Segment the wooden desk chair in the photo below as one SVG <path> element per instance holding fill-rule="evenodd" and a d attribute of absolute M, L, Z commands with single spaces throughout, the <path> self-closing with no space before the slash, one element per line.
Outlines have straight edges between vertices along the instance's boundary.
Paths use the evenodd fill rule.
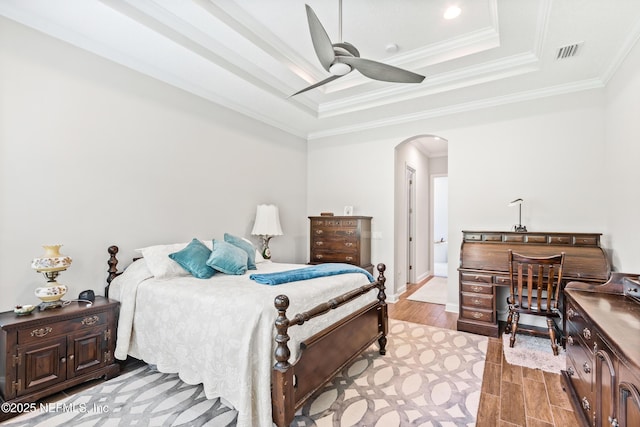
<path fill-rule="evenodd" d="M 510 342 L 510 347 L 514 347 L 520 314 L 525 314 L 546 317 L 549 336 L 551 340 L 551 345 L 554 355 L 558 355 L 558 346 L 556 342 L 556 325 L 554 319 L 560 317 L 558 302 L 561 285 L 565 254 L 564 252 L 558 255 L 543 257 L 533 257 L 514 253 L 509 249 L 510 294 L 507 300 L 509 310 L 506 333 L 511 333 Z"/>

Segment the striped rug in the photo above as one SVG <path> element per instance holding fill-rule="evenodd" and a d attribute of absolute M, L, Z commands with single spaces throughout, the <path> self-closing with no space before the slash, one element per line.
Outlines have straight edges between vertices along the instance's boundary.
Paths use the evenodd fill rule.
<path fill-rule="evenodd" d="M 386 356 L 380 356 L 374 345 L 320 391 L 298 411 L 293 426 L 442 426 L 474 426 L 476 418 L 488 339 L 481 336 L 400 321 L 390 320 L 390 330 Z M 219 399 L 206 400 L 200 385 L 193 386 L 183 383 L 176 374 L 160 373 L 147 365 L 52 404 L 44 412 L 39 410 L 10 420 L 8 426 L 140 426 L 235 426 L 236 412 Z"/>

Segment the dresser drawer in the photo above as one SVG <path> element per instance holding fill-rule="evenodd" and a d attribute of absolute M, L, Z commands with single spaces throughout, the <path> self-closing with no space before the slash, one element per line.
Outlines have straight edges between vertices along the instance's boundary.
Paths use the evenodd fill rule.
<path fill-rule="evenodd" d="M 310 253 L 311 262 L 320 262 L 325 263 L 329 262 L 346 263 L 359 265 L 360 261 L 358 252 L 349 252 L 343 251 L 339 252 L 333 251 L 327 251 L 315 250 Z"/>
<path fill-rule="evenodd" d="M 460 310 L 462 318 L 478 321 L 490 323 L 494 323 L 494 310 L 488 310 L 472 308 L 462 306 Z"/>
<path fill-rule="evenodd" d="M 569 357 L 567 357 L 567 371 L 569 374 L 572 385 L 574 388 L 577 395 L 580 407 L 586 416 L 587 420 L 592 420 L 596 402 L 595 403 L 594 393 L 592 389 L 592 381 L 583 377 L 579 373 L 579 368 L 573 360 Z"/>
<path fill-rule="evenodd" d="M 566 319 L 567 331 L 575 340 L 575 337 L 579 337 L 591 353 L 592 351 L 595 340 L 595 334 L 591 325 L 585 318 L 580 311 L 577 310 L 573 304 L 569 303 L 568 302 L 566 310 Z"/>
<path fill-rule="evenodd" d="M 567 360 L 571 359 L 576 373 L 585 381 L 591 384 L 593 380 L 594 359 L 590 349 L 586 348 L 580 339 L 578 339 L 570 333 L 567 337 L 566 352 L 567 350 Z"/>
<path fill-rule="evenodd" d="M 482 283 L 492 283 L 492 275 L 483 274 L 477 273 L 463 272 L 465 273 L 461 273 L 461 281 L 481 282 Z"/>
<path fill-rule="evenodd" d="M 493 310 L 493 295 L 486 295 L 475 293 L 469 293 L 461 292 L 462 301 L 461 302 L 463 306 L 468 307 L 474 307 L 486 309 Z"/>
<path fill-rule="evenodd" d="M 40 341 L 63 334 L 67 334 L 85 329 L 89 329 L 94 326 L 107 324 L 108 316 L 106 312 L 100 312 L 81 317 L 42 325 L 18 330 L 18 344 L 25 344 Z"/>
<path fill-rule="evenodd" d="M 333 246 L 338 246 L 338 249 L 349 248 L 358 248 L 359 241 L 355 234 L 349 234 L 325 233 L 313 235 L 311 243 L 313 247 L 319 248 Z"/>
<path fill-rule="evenodd" d="M 476 282 L 462 282 L 461 285 L 462 292 L 482 294 L 493 295 L 493 285 Z"/>

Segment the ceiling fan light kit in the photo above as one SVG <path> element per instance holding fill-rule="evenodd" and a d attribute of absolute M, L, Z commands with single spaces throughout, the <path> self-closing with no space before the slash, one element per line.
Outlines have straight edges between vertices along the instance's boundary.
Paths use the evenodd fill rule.
<path fill-rule="evenodd" d="M 402 83 L 421 83 L 425 77 L 409 71 L 372 60 L 361 58 L 358 49 L 351 44 L 341 40 L 337 44 L 332 42 L 314 11 L 309 5 L 305 5 L 312 42 L 317 56 L 323 68 L 332 74 L 328 78 L 305 88 L 290 96 L 294 96 L 330 82 L 349 73 L 355 69 L 368 78 L 382 81 Z M 342 0 L 339 0 L 339 35 L 342 40 Z M 387 46 L 387 51 L 397 51 L 397 45 L 393 44 Z"/>

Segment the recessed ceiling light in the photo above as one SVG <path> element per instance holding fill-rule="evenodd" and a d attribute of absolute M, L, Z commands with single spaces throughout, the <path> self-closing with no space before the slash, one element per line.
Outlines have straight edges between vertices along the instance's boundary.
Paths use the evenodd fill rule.
<path fill-rule="evenodd" d="M 461 10 L 460 7 L 454 5 L 447 8 L 443 16 L 444 18 L 449 20 L 457 17 L 461 14 Z"/>

